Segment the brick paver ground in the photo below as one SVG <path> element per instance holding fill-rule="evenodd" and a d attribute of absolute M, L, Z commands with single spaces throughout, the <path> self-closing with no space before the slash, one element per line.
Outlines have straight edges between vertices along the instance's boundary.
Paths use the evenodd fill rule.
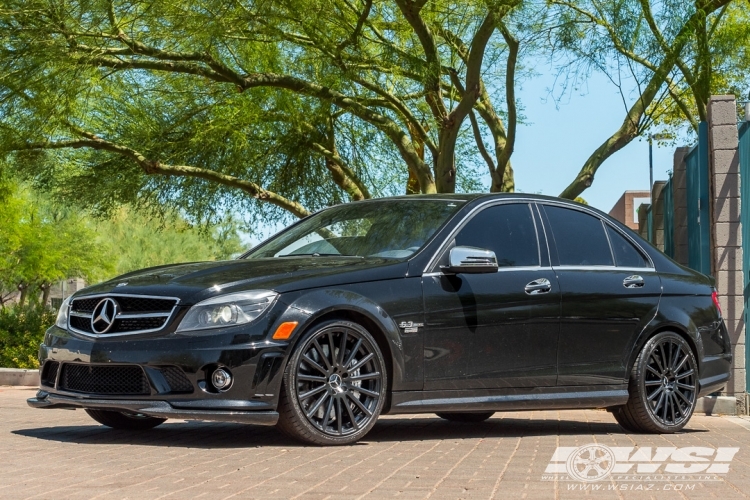
<path fill-rule="evenodd" d="M 364 441 L 349 447 L 324 448 L 300 445 L 269 428 L 217 423 L 171 421 L 153 430 L 136 434 L 110 430 L 97 425 L 83 411 L 33 410 L 24 403 L 34 390 L 0 386 L 0 498 L 147 498 L 151 499 L 298 498 L 320 499 L 361 498 L 660 498 L 741 498 L 750 496 L 750 422 L 736 417 L 695 416 L 682 434 L 667 436 L 625 434 L 605 411 L 562 411 L 498 413 L 484 424 L 450 424 L 432 415 L 383 417 Z M 719 480 L 623 481 L 605 480 L 593 483 L 542 480 L 547 466 L 557 446 L 575 447 L 594 442 L 611 447 L 740 447 L 727 473 L 719 476 Z"/>

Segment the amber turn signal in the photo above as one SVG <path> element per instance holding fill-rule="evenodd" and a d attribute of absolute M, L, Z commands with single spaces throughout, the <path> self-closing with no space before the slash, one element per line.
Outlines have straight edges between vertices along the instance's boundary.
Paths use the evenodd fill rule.
<path fill-rule="evenodd" d="M 285 322 L 280 325 L 275 332 L 272 338 L 276 340 L 285 340 L 289 338 L 298 324 L 298 322 Z"/>

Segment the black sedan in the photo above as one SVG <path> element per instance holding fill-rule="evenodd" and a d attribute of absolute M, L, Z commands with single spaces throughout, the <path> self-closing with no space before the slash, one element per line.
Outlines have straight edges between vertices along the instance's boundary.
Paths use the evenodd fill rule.
<path fill-rule="evenodd" d="M 731 347 L 711 278 L 680 266 L 609 216 L 583 205 L 543 196 L 482 194 L 397 197 L 335 206 L 303 219 L 233 261 L 191 263 L 140 270 L 82 290 L 65 301 L 54 326 L 47 331 L 40 351 L 41 389 L 28 403 L 36 408 L 83 408 L 98 422 L 115 428 L 149 429 L 170 418 L 227 421 L 271 425 L 303 441 L 324 445 L 353 443 L 369 432 L 381 414 L 433 412 L 452 422 L 479 422 L 502 410 L 607 408 L 627 431 L 669 433 L 680 430 L 690 419 L 698 397 L 721 389 L 730 376 Z"/>

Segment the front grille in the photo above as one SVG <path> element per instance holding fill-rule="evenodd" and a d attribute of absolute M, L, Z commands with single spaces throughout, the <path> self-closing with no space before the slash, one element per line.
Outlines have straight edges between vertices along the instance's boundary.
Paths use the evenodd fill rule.
<path fill-rule="evenodd" d="M 177 299 L 165 299 L 137 296 L 113 295 L 112 297 L 117 301 L 123 313 L 157 313 L 161 312 L 166 313 L 170 312 L 177 302 Z M 99 296 L 94 298 L 88 298 L 84 297 L 72 300 L 71 309 L 76 312 L 87 313 L 92 313 L 97 304 L 106 297 Z"/>
<path fill-rule="evenodd" d="M 43 367 L 41 377 L 41 383 L 46 386 L 54 387 L 57 374 L 59 367 L 59 362 L 55 361 L 47 361 Z"/>
<path fill-rule="evenodd" d="M 116 321 L 113 327 L 113 330 L 119 332 L 126 332 L 146 330 L 157 329 L 161 328 L 166 323 L 167 317 L 143 317 L 141 318 L 136 318 L 120 319 Z"/>
<path fill-rule="evenodd" d="M 140 366 L 127 366 L 123 365 L 115 366 L 64 363 L 62 367 L 58 389 L 91 394 L 124 395 L 150 395 L 150 387 L 144 372 Z"/>
<path fill-rule="evenodd" d="M 77 312 L 92 313 L 95 307 L 99 302 L 103 298 L 97 297 L 99 298 L 85 299 L 87 298 L 72 300 L 71 309 Z"/>
<path fill-rule="evenodd" d="M 93 333 L 91 326 L 91 319 L 88 317 L 70 316 L 69 321 L 70 326 L 74 329 L 82 331 L 89 333 Z"/>
<path fill-rule="evenodd" d="M 169 385 L 172 392 L 179 392 L 186 393 L 193 392 L 193 386 L 181 369 L 177 367 L 165 367 L 160 370 L 165 379 Z"/>
<path fill-rule="evenodd" d="M 72 300 L 69 321 L 70 328 L 81 333 L 107 335 L 118 333 L 134 333 L 159 330 L 166 326 L 176 305 L 180 302 L 175 298 L 164 298 L 144 296 L 112 294 L 92 297 L 81 297 Z M 98 304 L 106 298 L 112 298 L 117 304 L 117 314 L 111 327 L 104 333 L 94 331 L 91 322 L 91 317 Z M 104 330 L 101 321 L 97 323 L 98 330 Z"/>

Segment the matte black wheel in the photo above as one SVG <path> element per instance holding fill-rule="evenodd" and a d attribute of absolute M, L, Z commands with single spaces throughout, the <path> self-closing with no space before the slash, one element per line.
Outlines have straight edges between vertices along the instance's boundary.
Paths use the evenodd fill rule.
<path fill-rule="evenodd" d="M 442 412 L 435 414 L 440 418 L 454 422 L 471 423 L 477 423 L 482 422 L 488 419 L 494 415 L 494 412 L 470 413 L 446 413 Z"/>
<path fill-rule="evenodd" d="M 613 410 L 613 414 L 617 420 L 626 430 L 651 433 L 673 433 L 682 429 L 690 419 L 694 410 L 698 391 L 698 375 L 695 357 L 689 345 L 681 336 L 671 332 L 662 332 L 650 339 L 643 348 L 632 369 L 629 387 L 630 398 L 626 404 Z"/>
<path fill-rule="evenodd" d="M 99 423 L 112 428 L 127 430 L 147 430 L 155 427 L 165 422 L 166 419 L 151 417 L 144 415 L 105 410 L 85 409 L 86 413 Z"/>
<path fill-rule="evenodd" d="M 322 324 L 304 335 L 286 367 L 279 405 L 279 429 L 293 437 L 309 443 L 323 445 L 340 445 L 352 443 L 363 437 L 374 425 L 383 407 L 387 385 L 385 362 L 374 338 L 360 325 L 344 321 L 331 321 Z"/>

